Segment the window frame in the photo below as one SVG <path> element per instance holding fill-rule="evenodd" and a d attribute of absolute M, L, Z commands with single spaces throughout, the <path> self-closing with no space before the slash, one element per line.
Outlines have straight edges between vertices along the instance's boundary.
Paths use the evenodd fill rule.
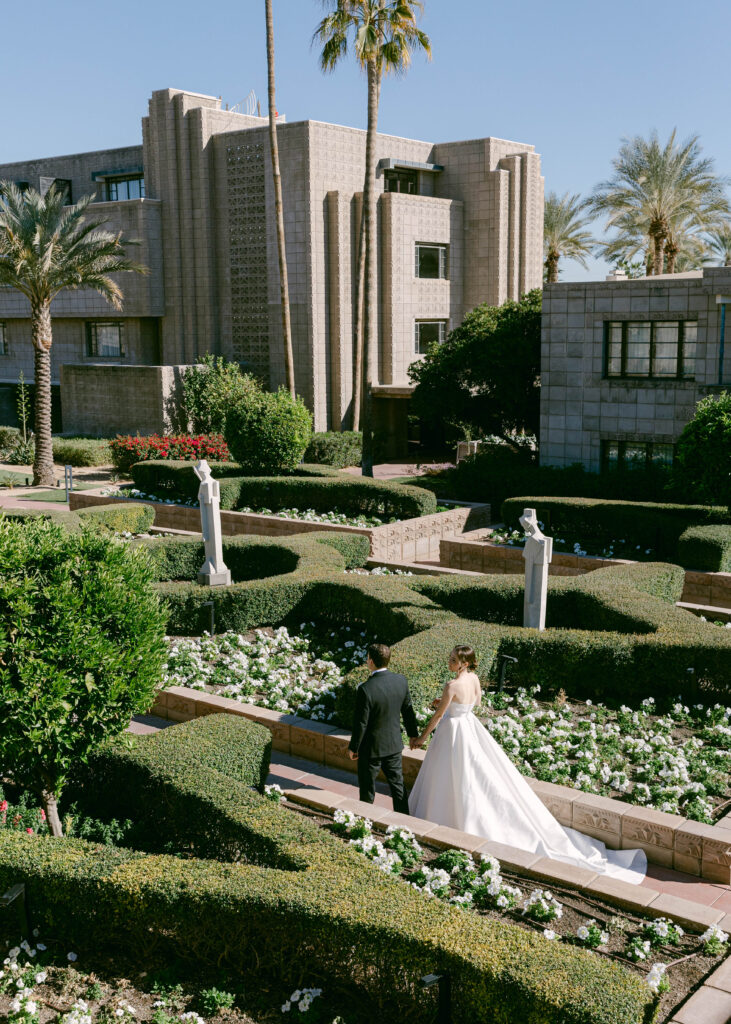
<path fill-rule="evenodd" d="M 441 345 L 446 340 L 448 319 L 418 319 L 414 321 L 414 347 L 415 355 L 422 356 L 427 354 L 426 350 L 422 351 L 420 347 L 421 342 L 420 335 L 420 326 L 427 325 L 437 324 L 439 328 L 439 337 L 435 343 Z M 434 342 L 428 342 L 429 346 Z"/>
<path fill-rule="evenodd" d="M 656 465 L 672 466 L 675 456 L 675 445 L 671 442 L 621 439 L 606 439 L 601 441 L 600 463 L 602 471 L 606 471 L 613 467 L 620 471 L 624 471 L 628 468 L 625 459 L 626 446 L 636 447 L 643 446 L 645 450 L 644 466 L 646 471 Z M 671 458 L 669 462 L 664 461 L 660 462 L 653 458 L 654 450 L 658 448 L 671 448 Z M 609 458 L 609 446 L 617 445 L 618 457 L 614 465 Z"/>
<path fill-rule="evenodd" d="M 603 379 L 611 380 L 695 381 L 696 356 L 694 351 L 692 375 L 686 371 L 686 330 L 688 326 L 695 329 L 696 336 L 692 344 L 697 349 L 697 320 L 674 320 L 668 319 L 646 320 L 633 319 L 629 320 L 605 320 L 603 324 Z M 627 372 L 628 329 L 630 325 L 650 326 L 649 366 L 648 373 L 635 373 Z M 658 326 L 666 326 L 672 324 L 678 328 L 676 373 L 672 375 L 654 373 L 656 354 L 656 335 Z M 611 333 L 612 328 L 621 327 L 620 356 L 620 373 L 609 373 Z"/>
<path fill-rule="evenodd" d="M 135 174 L 113 175 L 104 178 L 104 189 L 105 201 L 112 202 L 137 201 L 145 198 L 145 178 L 144 173 L 133 173 Z M 117 196 L 113 198 L 110 195 L 110 190 L 113 186 L 116 190 L 121 183 L 127 184 L 132 181 L 140 181 L 140 195 L 131 200 L 129 197 L 122 199 Z"/>
<path fill-rule="evenodd" d="M 384 192 L 390 193 L 392 192 L 407 195 L 419 195 L 419 173 L 417 169 L 399 168 L 388 168 L 383 171 L 384 183 Z M 402 182 L 413 183 L 413 192 L 408 189 L 404 190 L 400 187 Z M 388 187 L 391 182 L 395 182 L 399 187 L 395 188 Z"/>
<path fill-rule="evenodd" d="M 8 356 L 7 333 L 7 326 L 5 321 L 0 321 L 0 356 Z"/>
<path fill-rule="evenodd" d="M 108 360 L 124 358 L 126 354 L 124 342 L 124 323 L 120 320 L 107 320 L 103 321 L 85 321 L 86 358 Z M 104 355 L 99 352 L 98 339 L 98 331 L 99 327 L 114 327 L 118 329 L 119 345 L 119 352 L 112 355 Z"/>
<path fill-rule="evenodd" d="M 419 280 L 449 280 L 448 243 L 437 243 L 415 242 L 415 278 Z M 420 249 L 436 249 L 438 252 L 438 274 L 434 277 L 421 276 L 420 271 Z"/>

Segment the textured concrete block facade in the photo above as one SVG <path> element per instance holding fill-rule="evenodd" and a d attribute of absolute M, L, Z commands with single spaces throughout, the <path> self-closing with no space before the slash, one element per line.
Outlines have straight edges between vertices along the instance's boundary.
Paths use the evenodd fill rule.
<path fill-rule="evenodd" d="M 184 366 L 149 366 L 135 365 L 121 366 L 62 364 L 61 369 L 61 399 L 64 412 L 64 430 L 74 434 L 128 433 L 130 423 L 135 423 L 140 435 L 170 432 L 178 427 L 171 413 L 179 393 Z"/>
<path fill-rule="evenodd" d="M 707 268 L 701 271 L 632 280 L 552 284 L 544 288 L 541 351 L 541 379 L 540 454 L 542 464 L 561 466 L 579 463 L 596 472 L 600 467 L 608 445 L 662 446 L 668 452 L 693 414 L 698 400 L 731 385 L 731 353 L 722 360 L 721 327 L 724 298 L 731 304 L 731 268 Z M 611 376 L 607 367 L 608 324 L 619 324 L 618 331 L 627 330 L 620 325 L 658 325 L 675 324 L 690 325 L 697 337 L 694 366 L 689 376 Z"/>
<path fill-rule="evenodd" d="M 207 352 L 221 353 L 276 386 L 285 381 L 275 214 L 267 119 L 224 110 L 217 98 L 171 89 L 154 91 L 142 124 L 142 146 L 0 166 L 0 176 L 42 188 L 55 178 L 71 182 L 72 198 L 96 190 L 95 212 L 129 237 L 140 239 L 139 259 L 151 269 L 149 276 L 123 275 L 124 310 L 118 315 L 88 290 L 61 295 L 54 301 L 54 316 L 85 321 L 120 319 L 130 339 L 143 332 L 139 324 L 155 321 L 159 338 L 155 347 L 131 342 L 114 363 L 190 364 Z M 380 134 L 377 141 L 377 219 L 378 283 L 373 312 L 377 325 L 377 349 L 371 383 L 400 399 L 409 395 L 408 367 L 420 357 L 416 340 L 420 322 L 446 336 L 478 302 L 498 304 L 541 284 L 543 195 L 540 161 L 532 146 L 491 138 L 440 144 Z M 356 275 L 364 177 L 366 132 L 313 121 L 278 122 L 294 356 L 297 389 L 313 411 L 316 430 L 347 428 L 352 417 Z M 19 353 L 31 345 L 27 305 L 9 289 L 0 289 L 0 320 L 13 342 L 0 357 L 0 381 L 14 382 L 21 366 L 28 377 L 28 358 Z M 144 198 L 111 201 L 109 182 L 125 175 L 144 176 Z M 442 248 L 444 273 L 421 279 L 416 258 L 416 245 Z M 92 356 L 62 334 L 53 379 L 65 361 L 80 362 Z M 394 173 L 409 181 L 394 192 Z M 131 417 L 126 430 L 142 429 Z M 76 411 L 68 409 L 68 422 L 76 421 Z"/>

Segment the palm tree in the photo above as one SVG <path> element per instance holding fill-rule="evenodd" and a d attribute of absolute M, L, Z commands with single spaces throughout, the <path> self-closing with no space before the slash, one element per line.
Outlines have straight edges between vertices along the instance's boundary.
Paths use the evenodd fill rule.
<path fill-rule="evenodd" d="M 720 261 L 719 266 L 731 266 L 731 223 L 726 222 L 709 233 L 707 237 L 710 251 Z"/>
<path fill-rule="evenodd" d="M 613 160 L 614 176 L 596 186 L 590 201 L 593 212 L 607 215 L 607 226 L 637 237 L 650 237 L 652 250 L 652 274 L 664 273 L 665 248 L 669 236 L 671 240 L 671 263 L 673 245 L 672 224 L 682 221 L 690 228 L 701 230 L 710 226 L 730 210 L 724 191 L 724 181 L 714 174 L 712 158 L 702 158 L 698 135 L 678 144 L 674 129 L 666 144 L 662 146 L 655 131 L 648 140 L 639 136 L 623 140 L 618 156 Z"/>
<path fill-rule="evenodd" d="M 356 346 L 354 379 L 353 428 L 360 426 L 359 407 L 362 403 L 363 452 L 362 473 L 373 476 L 372 414 L 370 389 L 376 354 L 376 318 L 375 307 L 377 269 L 376 248 L 376 143 L 381 83 L 384 73 L 402 74 L 409 68 L 413 51 L 418 48 L 431 55 L 430 40 L 417 26 L 417 17 L 423 10 L 422 0 L 324 0 L 325 6 L 332 8 L 319 24 L 313 38 L 323 44 L 320 61 L 323 71 L 332 71 L 347 53 L 349 36 L 353 35 L 353 45 L 357 61 L 366 74 L 368 95 L 365 173 L 357 290 L 355 308 L 355 330 Z"/>
<path fill-rule="evenodd" d="M 586 257 L 590 255 L 595 244 L 593 236 L 584 228 L 591 218 L 581 216 L 588 204 L 579 195 L 566 193 L 560 198 L 554 191 L 546 197 L 544 212 L 544 255 L 545 279 L 548 284 L 558 282 L 558 269 L 559 261 L 562 256 L 576 260 L 586 269 Z"/>
<path fill-rule="evenodd" d="M 120 286 L 108 275 L 124 271 L 148 272 L 145 268 L 133 262 L 126 254 L 126 245 L 136 244 L 102 228 L 104 221 L 86 219 L 85 212 L 94 195 L 83 196 L 75 205 L 65 206 L 66 192 L 52 186 L 44 196 L 32 188 L 24 192 L 11 182 L 0 182 L 0 285 L 10 286 L 24 294 L 30 303 L 35 372 L 35 453 L 33 469 L 33 484 L 52 485 L 54 481 L 51 427 L 51 358 L 52 336 L 51 301 L 63 289 L 91 288 L 98 292 L 116 309 L 121 309 L 123 296 Z"/>
<path fill-rule="evenodd" d="M 295 384 L 287 267 L 284 228 L 283 206 L 276 123 L 277 114 L 275 99 L 274 42 L 272 0 L 265 0 L 267 47 L 269 126 L 270 145 L 274 188 L 277 240 L 280 280 L 281 306 L 285 365 L 287 385 L 291 395 L 295 398 Z"/>

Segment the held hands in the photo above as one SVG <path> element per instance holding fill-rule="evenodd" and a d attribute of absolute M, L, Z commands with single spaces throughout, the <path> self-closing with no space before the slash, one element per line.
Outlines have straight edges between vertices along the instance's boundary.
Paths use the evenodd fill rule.
<path fill-rule="evenodd" d="M 348 757 L 352 760 L 357 760 L 358 758 L 358 754 L 352 750 L 348 749 Z"/>
<path fill-rule="evenodd" d="M 420 736 L 418 737 L 412 737 L 409 742 L 410 749 L 412 750 L 417 749 L 424 746 L 425 742 L 425 737 Z"/>

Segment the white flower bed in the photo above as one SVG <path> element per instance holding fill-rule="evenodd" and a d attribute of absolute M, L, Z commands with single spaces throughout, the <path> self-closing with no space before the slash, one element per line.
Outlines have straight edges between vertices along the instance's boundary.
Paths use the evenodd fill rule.
<path fill-rule="evenodd" d="M 646 548 L 625 539 L 614 539 L 607 544 L 602 546 L 596 541 L 581 540 L 574 537 L 568 539 L 554 536 L 553 543 L 555 552 L 570 553 L 582 557 L 586 557 L 590 548 L 592 557 L 612 558 L 634 560 L 647 560 L 653 557 L 655 553 L 652 548 Z M 502 529 L 503 530 L 493 530 L 489 538 L 490 542 L 499 545 L 523 547 L 525 542 L 525 535 L 523 531 Z M 543 529 L 544 524 L 539 522 L 539 526 Z"/>
<path fill-rule="evenodd" d="M 638 710 L 623 705 L 617 712 L 590 701 L 581 704 L 557 702 L 544 708 L 537 701 L 538 686 L 528 691 L 520 688 L 514 697 L 494 692 L 485 694 L 483 710 L 488 716 L 484 724 L 524 774 L 585 791 L 618 798 L 710 823 L 714 798 L 728 797 L 731 765 L 731 708 L 717 704 L 712 707 L 699 704 L 689 708 L 678 701 L 667 714 L 659 715 L 653 698 L 646 699 Z"/>

